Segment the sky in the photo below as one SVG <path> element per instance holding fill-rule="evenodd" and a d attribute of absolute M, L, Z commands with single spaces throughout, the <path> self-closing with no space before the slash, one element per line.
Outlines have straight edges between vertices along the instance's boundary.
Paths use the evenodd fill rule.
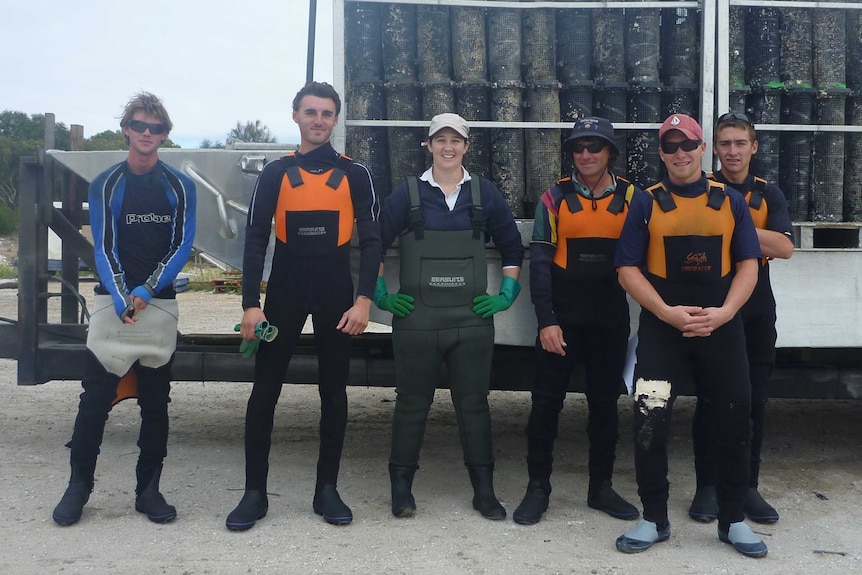
<path fill-rule="evenodd" d="M 142 3 L 123 0 L 15 0 L 3 2 L 0 8 L 0 37 L 6 52 L 0 60 L 0 111 L 11 110 L 32 114 L 53 112 L 58 123 L 83 125 L 85 138 L 106 130 L 119 130 L 119 117 L 130 96 L 144 89 L 162 98 L 175 126 L 169 138 L 184 148 L 197 148 L 203 139 L 223 141 L 236 123 L 260 120 L 281 143 L 299 143 L 299 133 L 291 117 L 291 101 L 306 79 L 309 0 L 150 0 Z M 332 0 L 317 0 L 314 80 L 332 82 Z"/>

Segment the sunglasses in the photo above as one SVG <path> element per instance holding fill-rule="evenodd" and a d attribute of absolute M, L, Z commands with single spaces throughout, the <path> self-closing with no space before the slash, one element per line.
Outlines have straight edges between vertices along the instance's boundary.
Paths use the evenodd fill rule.
<path fill-rule="evenodd" d="M 735 121 L 741 121 L 750 125 L 753 125 L 753 123 L 747 115 L 743 113 L 737 112 L 729 112 L 721 115 L 717 120 L 717 124 L 720 124 L 724 122 Z"/>
<path fill-rule="evenodd" d="M 593 154 L 598 153 L 606 147 L 606 142 L 592 142 L 587 144 L 576 142 L 571 145 L 571 151 L 574 153 L 583 153 L 585 150 Z"/>
<path fill-rule="evenodd" d="M 675 154 L 680 148 L 686 152 L 691 152 L 697 149 L 701 145 L 702 141 L 698 139 L 689 139 L 678 142 L 661 142 L 661 150 L 666 154 Z"/>
<path fill-rule="evenodd" d="M 167 125 L 160 123 L 150 123 L 139 120 L 131 120 L 129 123 L 129 128 L 138 133 L 144 133 L 148 128 L 152 135 L 160 135 L 167 132 Z"/>

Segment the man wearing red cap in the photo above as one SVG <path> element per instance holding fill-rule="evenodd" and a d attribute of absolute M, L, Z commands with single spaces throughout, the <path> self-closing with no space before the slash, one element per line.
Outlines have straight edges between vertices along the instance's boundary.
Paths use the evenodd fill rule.
<path fill-rule="evenodd" d="M 667 177 L 633 200 L 621 234 L 615 258 L 620 284 L 642 307 L 635 373 L 634 405 L 636 478 L 643 507 L 643 520 L 615 541 L 620 552 L 640 552 L 670 537 L 668 514 L 667 446 L 672 408 L 677 385 L 692 364 L 699 399 L 709 401 L 714 406 L 719 465 L 717 484 L 719 539 L 749 557 L 765 557 L 768 547 L 744 522 L 743 504 L 748 484 L 750 449 L 750 389 L 744 331 L 739 311 L 751 294 L 756 283 L 761 252 L 752 219 L 742 195 L 721 183 L 708 180 L 700 168 L 705 149 L 701 127 L 692 117 L 676 113 L 665 120 L 659 131 L 660 156 L 667 168 Z"/>

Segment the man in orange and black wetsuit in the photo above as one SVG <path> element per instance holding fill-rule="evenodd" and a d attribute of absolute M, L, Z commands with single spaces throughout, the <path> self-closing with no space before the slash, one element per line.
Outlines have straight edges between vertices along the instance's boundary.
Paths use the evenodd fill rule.
<path fill-rule="evenodd" d="M 776 324 L 776 304 L 771 285 L 768 260 L 773 258 L 788 259 L 794 252 L 793 231 L 785 196 L 779 187 L 750 173 L 751 160 L 759 148 L 753 123 L 746 114 L 731 111 L 719 117 L 714 130 L 714 149 L 721 163 L 721 170 L 711 175 L 715 180 L 734 187 L 744 193 L 753 219 L 764 258 L 761 263 L 757 285 L 751 297 L 741 310 L 746 337 L 752 398 L 751 412 L 752 434 L 750 473 L 744 511 L 750 520 L 761 523 L 775 523 L 780 515 L 761 495 L 758 490 L 769 380 L 775 364 Z M 697 489 L 688 513 L 695 520 L 706 522 L 717 517 L 715 480 L 717 473 L 717 450 L 711 422 L 712 408 L 707 402 L 698 401 L 693 422 L 693 438 L 697 483 Z"/>
<path fill-rule="evenodd" d="M 634 404 L 636 477 L 643 506 L 643 520 L 615 541 L 620 552 L 638 553 L 670 537 L 667 503 L 669 494 L 667 450 L 671 412 L 678 385 L 689 364 L 693 364 L 698 396 L 709 398 L 714 408 L 719 457 L 718 496 L 718 537 L 748 557 L 763 557 L 768 552 L 765 543 L 744 523 L 743 502 L 747 487 L 750 452 L 750 388 L 743 326 L 740 311 L 756 284 L 761 251 L 749 211 L 741 194 L 723 184 L 707 180 L 700 167 L 706 149 L 701 128 L 692 117 L 676 113 L 665 120 L 659 130 L 660 156 L 666 165 L 668 176 L 632 202 L 618 245 L 615 260 L 621 285 L 642 306 L 635 372 Z"/>
<path fill-rule="evenodd" d="M 328 140 L 340 114 L 340 95 L 327 83 L 310 82 L 299 91 L 293 101 L 293 119 L 300 128 L 301 141 L 299 150 L 267 165 L 260 176 L 250 204 L 246 233 L 242 287 L 244 312 L 241 327 L 242 338 L 256 341 L 255 326 L 263 320 L 279 327 L 281 336 L 271 342 L 261 341 L 256 355 L 254 385 L 248 402 L 245 434 L 246 480 L 244 497 L 225 521 L 229 530 L 247 530 L 268 513 L 267 476 L 275 407 L 280 395 L 284 377 L 307 316 L 312 314 L 319 369 L 319 392 L 321 400 L 320 442 L 313 510 L 331 524 L 342 525 L 352 522 L 352 512 L 340 497 L 336 488 L 347 419 L 347 384 L 352 336 L 362 333 L 367 325 L 382 250 L 378 222 L 379 206 L 368 169 L 335 151 Z M 276 238 L 264 309 L 260 309 L 260 287 L 273 218 Z M 359 283 L 355 300 L 350 267 L 350 243 L 355 221 L 360 245 Z"/>
<path fill-rule="evenodd" d="M 579 118 L 564 145 L 564 152 L 571 154 L 575 167 L 573 174 L 560 180 L 543 194 L 537 207 L 531 244 L 530 277 L 531 293 L 539 328 L 535 351 L 536 371 L 532 388 L 532 406 L 526 430 L 529 483 L 525 496 L 513 515 L 515 522 L 526 525 L 538 523 L 549 504 L 554 441 L 557 436 L 559 418 L 576 363 L 583 363 L 585 370 L 585 389 L 588 406 L 589 469 L 588 506 L 603 511 L 616 518 L 630 520 L 638 517 L 639 511 L 611 487 L 618 434 L 618 400 L 623 387 L 623 371 L 630 328 L 629 307 L 625 292 L 619 284 L 613 264 L 615 248 L 633 196 L 644 192 L 611 171 L 614 162 L 619 155 L 611 122 L 604 118 Z"/>

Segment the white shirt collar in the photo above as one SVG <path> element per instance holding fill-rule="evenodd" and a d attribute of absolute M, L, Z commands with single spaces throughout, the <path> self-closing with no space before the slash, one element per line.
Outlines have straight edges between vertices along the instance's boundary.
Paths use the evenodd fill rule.
<path fill-rule="evenodd" d="M 444 192 L 445 201 L 450 211 L 454 209 L 461 190 L 464 183 L 472 179 L 468 171 L 462 165 L 463 176 L 461 180 L 458 184 L 454 192 L 446 196 Z M 436 187 L 443 193 L 442 187 L 433 179 L 433 168 L 428 168 L 420 177 L 419 179 L 427 182 L 434 187 Z"/>

